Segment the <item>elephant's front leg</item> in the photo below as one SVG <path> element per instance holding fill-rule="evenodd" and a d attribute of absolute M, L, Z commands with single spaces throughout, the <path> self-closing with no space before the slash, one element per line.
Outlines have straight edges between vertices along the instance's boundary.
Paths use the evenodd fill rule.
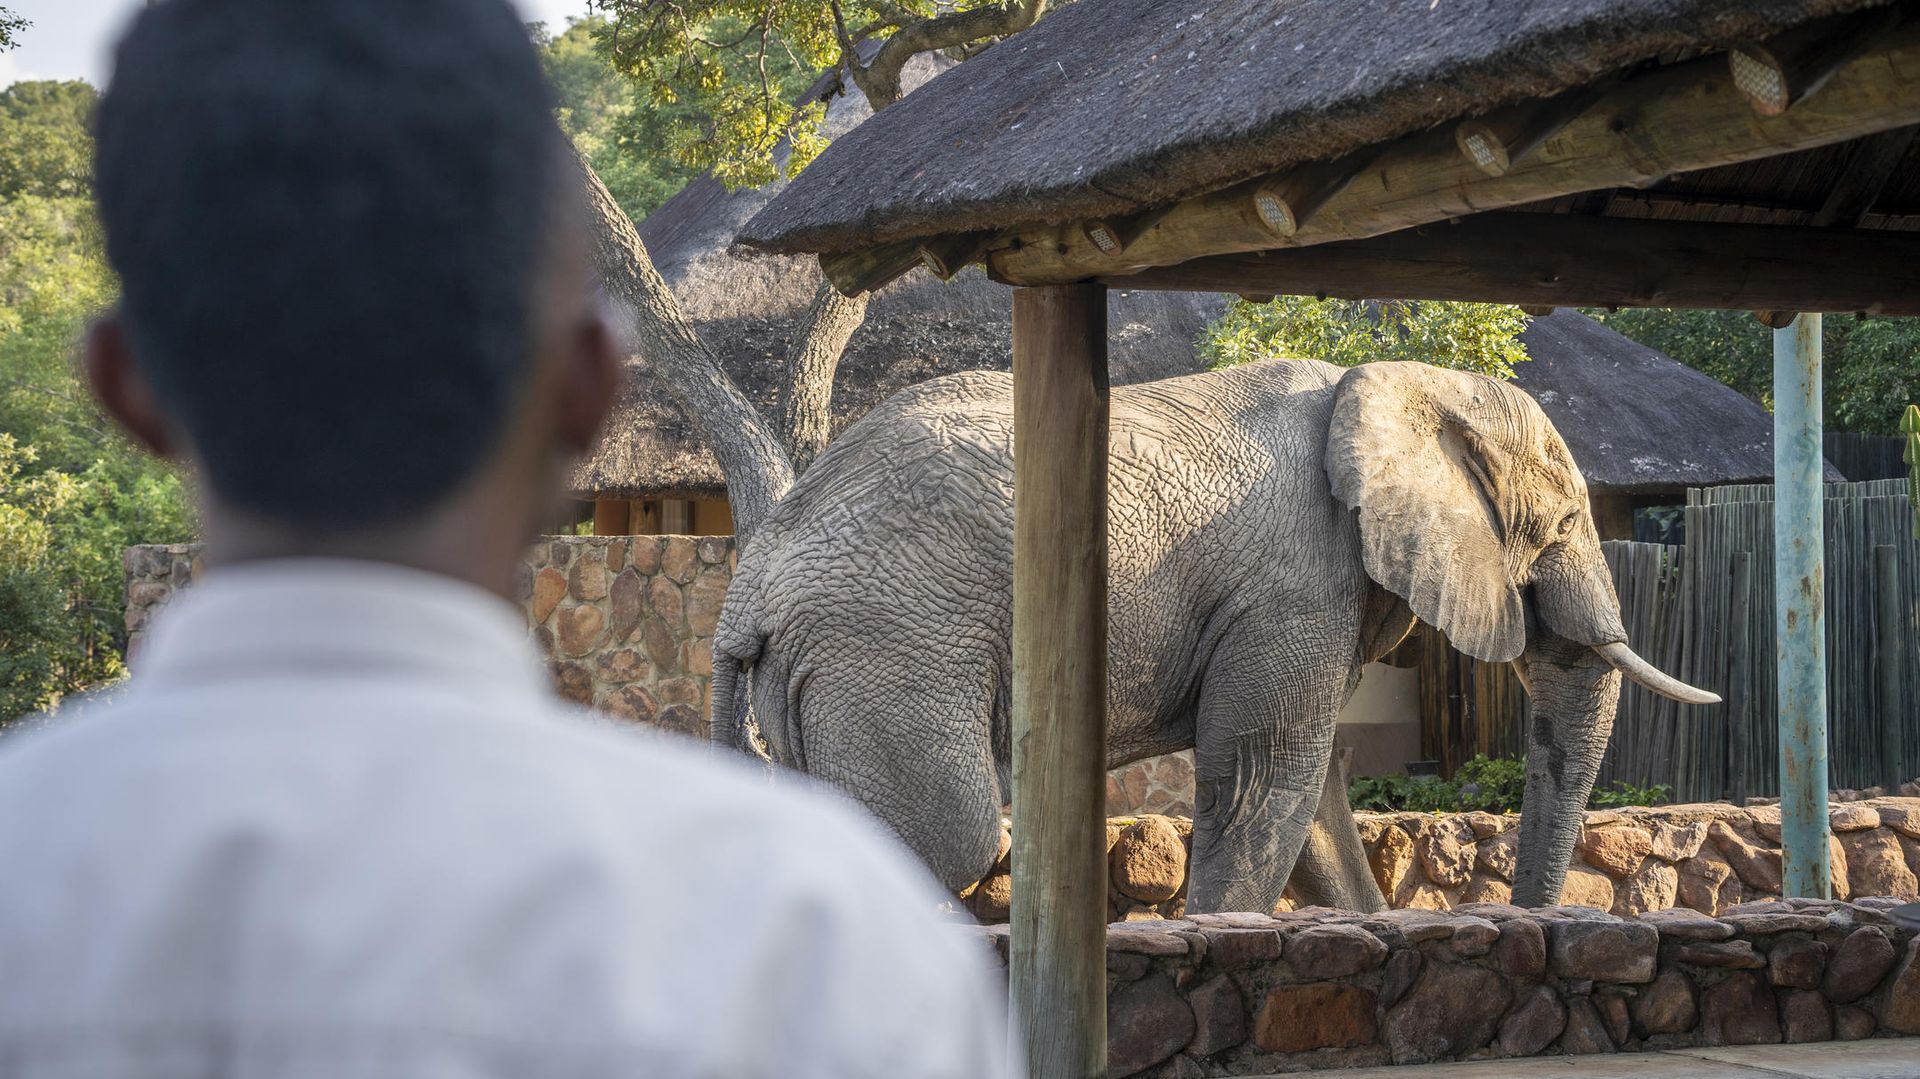
<path fill-rule="evenodd" d="M 1222 644 L 1207 669 L 1196 719 L 1196 808 L 1187 910 L 1198 912 L 1231 910 L 1267 912 L 1276 904 L 1305 841 L 1320 801 L 1338 708 L 1350 672 L 1336 662 L 1316 662 L 1308 650 L 1289 648 L 1268 635 L 1248 634 Z"/>

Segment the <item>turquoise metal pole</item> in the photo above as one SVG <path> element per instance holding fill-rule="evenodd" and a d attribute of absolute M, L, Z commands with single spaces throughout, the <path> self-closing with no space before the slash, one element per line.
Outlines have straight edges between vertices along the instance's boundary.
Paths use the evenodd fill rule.
<path fill-rule="evenodd" d="M 1784 857 L 1784 891 L 1787 896 L 1830 897 L 1824 585 L 1822 390 L 1822 315 L 1804 312 L 1788 327 L 1774 331 L 1775 560 L 1776 640 L 1781 808 Z"/>

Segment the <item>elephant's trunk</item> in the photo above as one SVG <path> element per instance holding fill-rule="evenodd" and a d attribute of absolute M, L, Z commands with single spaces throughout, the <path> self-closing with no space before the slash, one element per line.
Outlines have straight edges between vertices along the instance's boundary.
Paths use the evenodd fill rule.
<path fill-rule="evenodd" d="M 1610 737 L 1622 677 L 1594 648 L 1541 629 L 1531 639 L 1524 656 L 1530 689 L 1526 715 L 1528 743 L 1525 786 L 1513 902 L 1530 908 L 1557 903 L 1580 832 L 1585 808 Z"/>
<path fill-rule="evenodd" d="M 1707 704 L 1720 702 L 1719 695 L 1687 684 L 1664 673 L 1631 651 L 1620 619 L 1618 601 L 1598 541 L 1588 522 L 1583 531 L 1545 551 L 1534 565 L 1532 595 L 1538 620 L 1549 630 L 1568 641 L 1591 646 L 1608 664 L 1648 690 L 1683 703 Z"/>

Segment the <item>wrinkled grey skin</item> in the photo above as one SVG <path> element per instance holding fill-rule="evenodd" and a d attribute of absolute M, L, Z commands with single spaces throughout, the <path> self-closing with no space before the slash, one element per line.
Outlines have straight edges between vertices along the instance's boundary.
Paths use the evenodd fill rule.
<path fill-rule="evenodd" d="M 1381 905 L 1343 797 L 1324 787 L 1336 717 L 1365 664 L 1399 643 L 1419 616 L 1480 659 L 1523 663 L 1534 697 L 1516 901 L 1539 905 L 1557 897 L 1614 714 L 1620 677 L 1590 646 L 1626 640 L 1581 481 L 1564 444 L 1530 397 L 1493 379 L 1416 364 L 1382 363 L 1346 370 L 1315 361 L 1282 360 L 1114 390 L 1111 408 L 1109 766 L 1193 747 L 1198 785 L 1188 910 L 1270 910 L 1290 875 L 1307 899 L 1372 910 Z M 885 402 L 828 447 L 741 556 L 715 640 L 714 739 L 739 748 L 751 742 L 748 712 L 770 758 L 843 787 L 899 833 L 950 889 L 977 881 L 996 856 L 997 816 L 1010 785 L 1012 425 L 1010 376 L 973 372 L 922 383 Z"/>

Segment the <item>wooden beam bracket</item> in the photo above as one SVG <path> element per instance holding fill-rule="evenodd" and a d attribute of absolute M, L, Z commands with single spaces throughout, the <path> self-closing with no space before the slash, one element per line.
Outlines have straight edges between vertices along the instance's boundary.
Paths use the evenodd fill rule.
<path fill-rule="evenodd" d="M 1258 220 L 1277 237 L 1291 238 L 1329 201 L 1345 189 L 1380 153 L 1379 148 L 1368 148 L 1332 161 L 1311 163 L 1277 176 L 1259 179 L 1236 189 L 1251 199 Z"/>
<path fill-rule="evenodd" d="M 920 262 L 942 281 L 949 280 L 966 266 L 980 259 L 1000 233 L 993 230 L 982 231 L 934 237 L 920 244 L 918 251 Z"/>
<path fill-rule="evenodd" d="M 1593 106 L 1611 84 L 1601 83 L 1575 89 L 1533 105 L 1500 111 L 1484 117 L 1462 122 L 1455 128 L 1455 140 L 1461 152 L 1482 172 L 1491 177 L 1503 176 L 1543 143 Z"/>
<path fill-rule="evenodd" d="M 821 255 L 819 260 L 823 273 L 839 292 L 850 298 L 880 289 L 924 262 L 921 255 L 922 241 L 915 239 L 876 246 L 839 254 Z"/>
<path fill-rule="evenodd" d="M 1904 17 L 1899 4 L 1859 12 L 1827 17 L 1763 42 L 1748 42 L 1734 45 L 1726 55 L 1733 82 L 1756 112 L 1769 116 L 1782 114 L 1794 105 L 1819 91 L 1841 68 Z"/>
<path fill-rule="evenodd" d="M 1172 203 L 1138 211 L 1122 216 L 1086 219 L 1080 223 L 1081 234 L 1103 255 L 1118 256 L 1141 235 L 1158 222 L 1172 209 Z"/>

